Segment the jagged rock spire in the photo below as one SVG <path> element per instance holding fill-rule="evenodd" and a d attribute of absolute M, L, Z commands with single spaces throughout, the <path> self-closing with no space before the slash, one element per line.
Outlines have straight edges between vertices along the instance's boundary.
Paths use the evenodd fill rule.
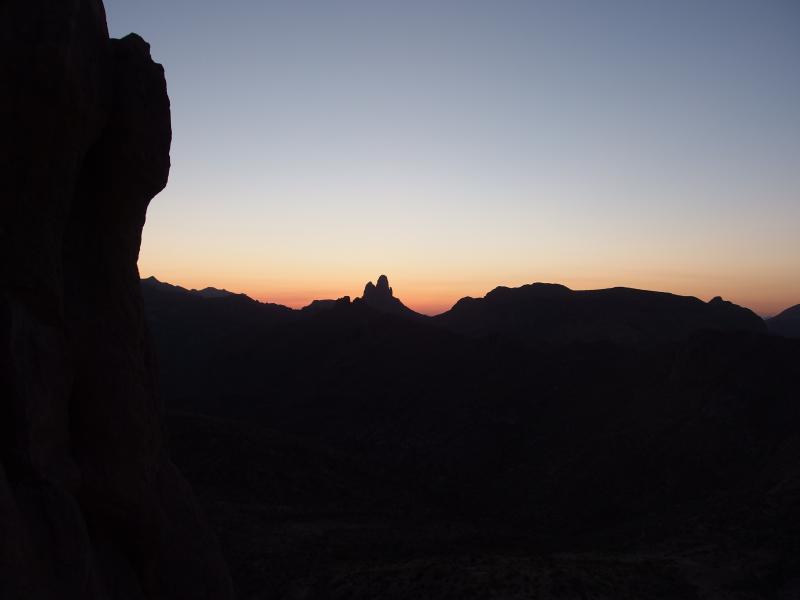
<path fill-rule="evenodd" d="M 371 281 L 366 284 L 363 296 L 364 300 L 375 299 L 384 299 L 393 298 L 393 293 L 392 289 L 389 285 L 388 277 L 385 275 L 381 275 L 377 280 L 377 284 L 373 284 Z"/>
<path fill-rule="evenodd" d="M 410 309 L 403 305 L 401 301 L 393 295 L 393 291 L 389 284 L 388 278 L 384 273 L 378 277 L 376 285 L 369 281 L 365 286 L 363 296 L 358 300 L 370 307 L 381 312 L 410 316 L 419 317 L 419 315 Z"/>

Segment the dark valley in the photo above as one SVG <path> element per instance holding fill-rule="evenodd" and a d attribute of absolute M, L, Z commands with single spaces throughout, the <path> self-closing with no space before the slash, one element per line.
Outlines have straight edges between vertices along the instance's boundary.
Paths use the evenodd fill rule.
<path fill-rule="evenodd" d="M 800 403 L 800 341 L 769 334 L 763 320 L 750 311 L 715 298 L 711 302 L 630 288 L 576 292 L 559 285 L 535 284 L 516 289 L 498 288 L 481 299 L 463 299 L 442 316 L 425 317 L 403 306 L 383 276 L 359 298 L 316 302 L 298 311 L 232 294 L 212 297 L 148 279 L 141 285 L 154 338 L 176 459 L 194 485 L 218 533 L 238 587 L 244 596 L 362 598 L 450 597 L 665 598 L 772 598 L 797 589 L 800 482 Z"/>

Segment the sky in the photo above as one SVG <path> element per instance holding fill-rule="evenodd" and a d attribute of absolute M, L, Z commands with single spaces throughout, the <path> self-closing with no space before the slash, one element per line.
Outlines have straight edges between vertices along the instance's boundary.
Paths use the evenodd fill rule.
<path fill-rule="evenodd" d="M 192 288 L 219 287 L 299 308 L 313 299 L 360 295 L 365 283 L 387 273 L 396 295 L 413 308 L 430 315 L 447 309 L 463 296 L 481 296 L 498 285 L 515 286 L 539 281 L 563 283 L 576 290 L 622 286 L 661 290 L 708 299 L 719 295 L 768 316 L 800 301 L 800 3 L 795 0 L 422 1 L 106 0 L 109 28 L 115 38 L 135 30 L 149 42 L 154 59 L 165 66 L 173 118 L 172 170 L 168 187 L 150 204 L 139 262 L 140 274 Z"/>

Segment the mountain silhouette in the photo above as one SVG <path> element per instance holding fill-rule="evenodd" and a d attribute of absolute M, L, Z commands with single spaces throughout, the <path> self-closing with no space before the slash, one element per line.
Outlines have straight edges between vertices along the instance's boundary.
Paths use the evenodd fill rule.
<path fill-rule="evenodd" d="M 148 205 L 169 181 L 172 126 L 164 69 L 152 60 L 148 43 L 134 34 L 112 41 L 101 0 L 0 1 L 0 111 L 0 184 L 4 210 L 0 238 L 0 599 L 167 600 L 254 598 L 404 599 L 415 598 L 775 599 L 800 597 L 800 341 L 796 336 L 800 305 L 764 322 L 747 309 L 725 302 L 624 288 L 578 291 L 554 283 L 497 288 L 481 299 L 466 298 L 433 319 L 416 313 L 396 298 L 385 274 L 365 286 L 362 298 L 315 301 L 298 311 L 213 287 L 190 289 L 139 276 L 137 262 Z"/>
<path fill-rule="evenodd" d="M 763 320 L 750 310 L 716 297 L 707 303 L 693 297 L 626 288 L 574 291 L 560 284 L 534 283 L 517 288 L 497 287 L 482 298 L 462 298 L 449 311 L 432 317 L 422 315 L 405 306 L 394 294 L 386 275 L 381 275 L 375 284 L 367 282 L 362 297 L 352 300 L 352 306 L 362 306 L 379 313 L 420 320 L 451 331 L 474 337 L 498 335 L 532 343 L 558 343 L 613 341 L 619 343 L 635 343 L 685 339 L 694 332 L 705 330 L 765 332 L 766 327 Z M 222 325 L 260 332 L 277 324 L 305 318 L 331 309 L 351 305 L 350 298 L 315 300 L 299 311 L 277 304 L 259 302 L 247 296 L 213 288 L 190 290 L 149 277 L 142 280 L 142 290 L 153 318 L 160 318 L 155 313 L 171 310 L 181 320 L 195 320 L 197 328 L 202 329 L 210 324 L 217 329 Z M 779 317 L 787 323 L 793 318 L 791 308 Z M 207 304 L 200 300 L 215 300 Z"/>
<path fill-rule="evenodd" d="M 693 297 L 619 287 L 610 289 L 575 291 L 558 284 L 535 283 L 517 288 L 497 287 L 482 298 L 463 298 L 449 311 L 433 318 L 434 322 L 450 330 L 473 336 L 506 335 L 525 341 L 554 343 L 587 342 L 603 340 L 630 343 L 687 338 L 691 333 L 702 330 L 746 331 L 765 332 L 763 320 L 748 309 L 740 307 L 717 297 L 707 303 Z"/>
<path fill-rule="evenodd" d="M 227 290 L 210 287 L 203 288 L 202 290 L 193 289 L 189 289 L 179 286 L 159 281 L 156 277 L 152 276 L 141 280 L 142 289 L 149 289 L 158 290 L 169 293 L 182 293 L 193 294 L 205 298 L 223 298 L 231 296 L 240 295 L 245 296 L 242 294 L 236 294 Z"/>
<path fill-rule="evenodd" d="M 227 297 L 235 294 L 225 289 L 220 289 L 211 287 L 207 287 L 196 291 L 201 296 L 205 298 L 216 298 Z"/>
<path fill-rule="evenodd" d="M 305 314 L 314 314 L 335 308 L 337 305 L 350 304 L 350 296 L 345 296 L 335 300 L 331 299 L 313 300 L 310 304 L 302 308 L 301 311 Z"/>
<path fill-rule="evenodd" d="M 457 597 L 520 597 L 531 580 L 553 598 L 571 598 L 601 582 L 613 598 L 728 597 L 730 590 L 744 590 L 753 598 L 780 597 L 795 588 L 800 567 L 800 447 L 797 443 L 800 341 L 767 335 L 749 311 L 717 299 L 710 302 L 655 292 L 621 289 L 575 292 L 558 285 L 535 284 L 516 289 L 498 288 L 482 299 L 461 301 L 448 314 L 462 326 L 380 310 L 369 302 L 395 296 L 380 278 L 359 301 L 326 301 L 297 311 L 244 298 L 207 299 L 190 292 L 143 284 L 145 306 L 158 355 L 176 459 L 204 498 L 243 597 L 284 597 L 299 588 L 315 590 L 311 597 L 397 598 L 440 597 L 457 589 Z"/>
<path fill-rule="evenodd" d="M 767 320 L 767 326 L 770 332 L 788 337 L 800 337 L 800 303 L 785 310 L 779 314 Z"/>
<path fill-rule="evenodd" d="M 202 290 L 191 290 L 161 282 L 152 277 L 141 281 L 141 288 L 148 316 L 153 321 L 159 324 L 159 328 L 176 329 L 176 335 L 185 335 L 199 342 L 209 344 L 221 343 L 226 339 L 235 339 L 239 336 L 258 335 L 268 331 L 271 327 L 298 317 L 300 312 L 281 305 L 259 302 L 243 294 L 236 294 L 213 288 L 206 288 Z"/>
<path fill-rule="evenodd" d="M 424 316 L 406 307 L 399 299 L 395 297 L 386 275 L 380 275 L 375 284 L 368 282 L 365 287 L 361 298 L 356 298 L 354 302 L 360 302 L 369 307 L 382 313 L 392 314 L 411 318 L 424 319 Z"/>

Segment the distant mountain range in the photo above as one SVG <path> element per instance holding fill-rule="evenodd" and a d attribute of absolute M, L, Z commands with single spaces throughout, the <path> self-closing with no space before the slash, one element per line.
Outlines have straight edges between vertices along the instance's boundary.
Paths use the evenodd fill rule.
<path fill-rule="evenodd" d="M 433 317 L 419 314 L 404 305 L 395 295 L 384 274 L 374 283 L 367 283 L 361 298 L 319 299 L 300 309 L 256 301 L 248 296 L 214 288 L 192 290 L 162 282 L 152 277 L 141 281 L 146 314 L 160 359 L 162 381 L 169 397 L 210 397 L 215 389 L 228 395 L 237 388 L 243 397 L 254 395 L 254 389 L 266 392 L 262 382 L 255 380 L 268 364 L 273 371 L 280 364 L 291 371 L 326 359 L 318 353 L 330 348 L 356 356 L 376 342 L 372 336 L 377 336 L 394 350 L 418 354 L 421 346 L 442 348 L 442 352 L 457 355 L 477 343 L 521 344 L 530 349 L 566 348 L 578 344 L 604 343 L 632 347 L 685 341 L 703 331 L 767 333 L 765 322 L 751 311 L 716 298 L 709 302 L 671 294 L 623 288 L 574 292 L 563 285 L 538 283 L 515 288 L 498 287 L 482 298 L 462 298 L 449 311 Z"/>
<path fill-rule="evenodd" d="M 607 340 L 624 343 L 635 343 L 657 340 L 684 339 L 694 332 L 702 330 L 735 331 L 766 331 L 763 320 L 751 311 L 716 297 L 707 303 L 693 297 L 626 288 L 574 291 L 562 285 L 536 283 L 516 288 L 498 287 L 481 299 L 463 298 L 449 311 L 434 318 L 435 322 L 451 330 L 474 336 L 501 334 L 527 340 L 557 343 Z"/>
<path fill-rule="evenodd" d="M 768 334 L 762 318 L 731 303 L 621 288 L 577 292 L 553 283 L 496 289 L 480 299 L 463 299 L 443 315 L 427 317 L 406 308 L 383 276 L 359 298 L 318 300 L 298 311 L 236 295 L 187 290 L 149 279 L 142 283 L 145 308 L 158 359 L 160 390 L 170 416 L 171 448 L 211 515 L 243 597 L 289 597 L 308 581 L 311 560 L 317 573 L 306 598 L 526 597 L 530 593 L 484 595 L 463 582 L 487 572 L 503 587 L 514 573 L 544 573 L 575 585 L 576 594 L 552 593 L 550 597 L 596 597 L 583 590 L 609 590 L 608 598 L 730 598 L 730 590 L 747 590 L 740 598 L 789 598 L 800 585 L 800 446 L 797 435 L 800 424 L 800 341 Z M 566 552 L 585 551 L 588 563 L 577 562 Z M 462 575 L 442 576 L 463 559 Z M 540 567 L 519 556 L 547 556 Z"/>
<path fill-rule="evenodd" d="M 238 295 L 243 296 L 245 294 L 236 294 L 227 290 L 211 287 L 207 287 L 201 290 L 184 288 L 184 287 L 162 282 L 153 276 L 141 280 L 143 288 L 149 291 L 160 291 L 168 293 L 189 294 L 206 298 L 221 298 Z"/>
<path fill-rule="evenodd" d="M 221 319 L 253 332 L 281 323 L 288 323 L 339 307 L 364 307 L 377 312 L 411 319 L 470 337 L 502 336 L 525 342 L 558 344 L 607 340 L 620 343 L 635 343 L 681 339 L 702 330 L 766 332 L 767 324 L 752 311 L 716 297 L 707 303 L 692 297 L 620 287 L 608 289 L 575 291 L 558 284 L 536 283 L 517 288 L 497 287 L 482 298 L 462 298 L 447 312 L 431 317 L 420 314 L 407 307 L 394 294 L 386 275 L 381 275 L 375 284 L 367 282 L 362 297 L 316 300 L 299 311 L 281 305 L 260 303 L 244 295 L 209 287 L 202 290 L 191 290 L 161 282 L 153 277 L 142 280 L 142 289 L 151 314 L 156 320 L 176 302 L 183 301 L 180 309 L 184 319 L 200 318 L 207 323 Z M 769 321 L 769 330 L 783 335 L 797 335 L 798 306 Z"/>

